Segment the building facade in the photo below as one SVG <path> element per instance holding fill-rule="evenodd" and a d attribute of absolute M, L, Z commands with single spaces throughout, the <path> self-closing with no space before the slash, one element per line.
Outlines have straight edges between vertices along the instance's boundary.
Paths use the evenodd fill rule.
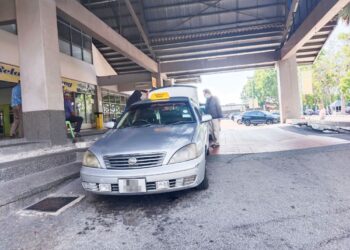
<path fill-rule="evenodd" d="M 59 67 L 62 86 L 62 100 L 64 91 L 70 93 L 72 98 L 72 104 L 75 112 L 84 119 L 82 128 L 92 128 L 96 127 L 96 113 L 101 111 L 104 115 L 104 122 L 118 117 L 125 108 L 125 104 L 127 99 L 127 94 L 119 93 L 116 86 L 101 87 L 97 86 L 97 76 L 117 75 L 116 73 L 92 43 L 92 38 L 62 18 L 58 17 L 57 24 L 59 51 Z M 13 87 L 17 84 L 21 77 L 19 38 L 16 22 L 0 25 L 0 127 L 0 138 L 6 137 L 10 135 L 10 125 L 13 121 L 13 115 L 11 105 L 11 92 Z M 40 99 L 41 96 L 39 92 L 36 98 Z"/>

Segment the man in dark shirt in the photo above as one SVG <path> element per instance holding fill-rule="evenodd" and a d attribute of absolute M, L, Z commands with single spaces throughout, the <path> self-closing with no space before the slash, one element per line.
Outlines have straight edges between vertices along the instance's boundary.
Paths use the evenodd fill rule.
<path fill-rule="evenodd" d="M 212 116 L 212 120 L 209 123 L 209 127 L 213 140 L 212 147 L 219 147 L 220 145 L 220 140 L 219 142 L 220 136 L 220 129 L 221 131 L 220 125 L 220 121 L 223 117 L 221 106 L 219 101 L 217 97 L 213 96 L 212 95 L 210 90 L 206 89 L 203 92 L 206 99 L 205 112 L 206 113 Z"/>
<path fill-rule="evenodd" d="M 75 128 L 75 132 L 76 136 L 80 136 L 79 131 L 80 133 L 82 122 L 83 122 L 83 118 L 79 116 L 76 116 L 74 111 L 73 110 L 71 99 L 71 95 L 69 93 L 65 93 L 64 96 L 64 103 L 65 115 L 66 121 L 70 121 L 72 123 L 76 123 Z"/>

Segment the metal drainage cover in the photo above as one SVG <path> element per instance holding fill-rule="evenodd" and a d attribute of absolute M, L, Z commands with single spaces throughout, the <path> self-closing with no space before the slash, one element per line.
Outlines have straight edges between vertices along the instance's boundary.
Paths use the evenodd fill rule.
<path fill-rule="evenodd" d="M 39 212 L 43 213 L 58 214 L 67 208 L 75 204 L 80 201 L 83 197 L 84 196 L 63 196 L 61 197 L 48 197 L 42 200 L 37 203 L 26 208 L 25 210 L 30 211 Z"/>

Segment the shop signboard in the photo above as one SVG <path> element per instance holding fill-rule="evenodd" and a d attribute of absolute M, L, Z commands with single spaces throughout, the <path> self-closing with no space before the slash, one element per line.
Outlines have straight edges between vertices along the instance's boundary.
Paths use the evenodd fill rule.
<path fill-rule="evenodd" d="M 8 64 L 0 63 L 0 81 L 4 81 L 14 83 L 18 83 L 19 79 L 20 81 L 20 76 L 19 67 L 17 66 L 12 65 Z"/>
<path fill-rule="evenodd" d="M 77 92 L 93 94 L 95 93 L 95 86 L 87 83 L 85 83 L 75 80 L 63 77 L 62 78 L 62 83 L 64 90 L 64 91 L 71 92 Z M 18 66 L 2 63 L 0 61 L 0 81 L 10 82 L 13 83 L 17 83 L 20 79 L 20 69 Z"/>
<path fill-rule="evenodd" d="M 71 92 L 77 92 L 77 90 L 79 82 L 75 80 L 70 79 L 62 77 L 62 82 L 64 90 L 64 91 Z"/>

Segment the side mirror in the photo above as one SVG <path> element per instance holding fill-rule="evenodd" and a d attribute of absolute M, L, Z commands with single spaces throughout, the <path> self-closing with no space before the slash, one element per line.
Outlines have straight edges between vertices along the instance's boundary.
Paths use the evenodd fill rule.
<path fill-rule="evenodd" d="M 202 116 L 202 122 L 208 122 L 212 120 L 212 116 L 210 115 L 205 114 L 205 115 Z"/>
<path fill-rule="evenodd" d="M 115 122 L 114 121 L 110 121 L 106 123 L 105 122 L 104 127 L 105 127 L 109 129 L 113 129 L 115 126 Z"/>

